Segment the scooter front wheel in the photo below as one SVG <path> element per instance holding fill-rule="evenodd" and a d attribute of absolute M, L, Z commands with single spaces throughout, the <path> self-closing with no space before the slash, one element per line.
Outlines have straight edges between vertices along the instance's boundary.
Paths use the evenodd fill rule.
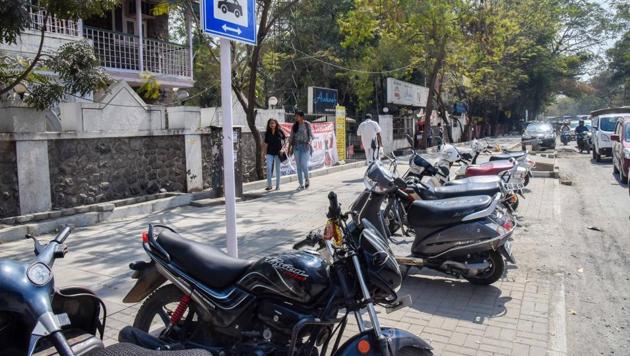
<path fill-rule="evenodd" d="M 495 282 L 500 279 L 503 275 L 505 271 L 506 267 L 505 262 L 502 256 L 499 251 L 489 251 L 488 262 L 490 263 L 490 267 L 485 271 L 478 275 L 473 277 L 465 277 L 470 283 L 480 285 L 489 285 Z"/>

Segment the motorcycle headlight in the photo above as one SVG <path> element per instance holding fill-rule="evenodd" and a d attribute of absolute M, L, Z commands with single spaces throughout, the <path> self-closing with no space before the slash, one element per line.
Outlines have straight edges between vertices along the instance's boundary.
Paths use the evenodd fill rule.
<path fill-rule="evenodd" d="M 624 148 L 623 150 L 623 154 L 625 159 L 630 159 L 630 148 Z"/>
<path fill-rule="evenodd" d="M 50 281 L 52 277 L 52 273 L 49 267 L 43 263 L 37 262 L 29 267 L 27 271 L 27 276 L 30 281 L 35 285 L 42 286 L 46 284 Z"/>

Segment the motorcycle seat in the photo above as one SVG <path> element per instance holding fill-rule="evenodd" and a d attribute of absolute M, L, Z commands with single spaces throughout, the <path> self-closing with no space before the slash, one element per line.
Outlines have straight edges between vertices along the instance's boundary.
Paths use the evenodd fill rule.
<path fill-rule="evenodd" d="M 517 160 L 525 156 L 528 153 L 525 151 L 520 151 L 516 152 L 512 152 L 493 155 L 489 158 L 489 161 L 508 160 L 511 158 L 517 159 Z"/>
<path fill-rule="evenodd" d="M 208 286 L 215 289 L 223 289 L 235 283 L 246 271 L 253 263 L 253 261 L 235 258 L 228 255 L 216 248 L 208 245 L 188 240 L 176 233 L 168 230 L 163 230 L 158 236 L 157 241 L 166 251 L 171 257 L 174 262 L 182 268 L 184 272 Z"/>
<path fill-rule="evenodd" d="M 436 187 L 430 187 L 427 189 L 418 189 L 417 192 L 423 200 L 436 200 L 457 197 L 481 195 L 487 195 L 492 196 L 502 191 L 499 182 L 477 183 L 470 182 L 465 184 L 451 185 Z"/>
<path fill-rule="evenodd" d="M 495 175 L 510 169 L 515 165 L 510 161 L 506 160 L 501 160 L 499 161 L 493 161 L 467 167 L 466 172 L 466 176 L 492 175 Z"/>
<path fill-rule="evenodd" d="M 415 227 L 437 227 L 449 225 L 461 222 L 463 218 L 469 215 L 483 210 L 489 207 L 492 203 L 492 199 L 490 196 L 476 195 L 478 196 L 460 197 L 429 201 L 418 200 L 413 202 L 409 210 L 408 217 L 409 224 Z"/>
<path fill-rule="evenodd" d="M 445 186 L 458 185 L 463 185 L 471 183 L 494 183 L 498 184 L 501 180 L 501 178 L 497 176 L 493 175 L 486 176 L 476 176 L 446 181 Z"/>

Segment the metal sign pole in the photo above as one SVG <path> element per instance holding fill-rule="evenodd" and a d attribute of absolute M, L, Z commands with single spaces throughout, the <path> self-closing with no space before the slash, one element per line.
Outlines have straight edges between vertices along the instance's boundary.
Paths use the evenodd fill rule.
<path fill-rule="evenodd" d="M 238 250 L 236 224 L 235 189 L 234 158 L 233 125 L 232 115 L 231 62 L 231 53 L 230 40 L 225 38 L 220 38 L 221 95 L 221 99 L 223 115 L 223 159 L 224 181 L 225 206 L 226 210 L 226 227 L 227 251 L 230 256 L 238 257 Z"/>

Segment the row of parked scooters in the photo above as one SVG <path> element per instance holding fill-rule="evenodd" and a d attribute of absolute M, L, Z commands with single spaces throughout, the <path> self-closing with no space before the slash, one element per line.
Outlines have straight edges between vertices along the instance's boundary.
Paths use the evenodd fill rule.
<path fill-rule="evenodd" d="M 415 151 L 411 154 L 409 170 L 400 177 L 396 174 L 397 160 L 393 157 L 389 168 L 377 160 L 366 169 L 365 188 L 346 212 L 342 211 L 335 192 L 330 192 L 326 227 L 323 232 L 313 232 L 293 246 L 294 251 L 266 256 L 256 261 L 233 258 L 214 247 L 187 240 L 170 227 L 151 224 L 141 237 L 141 244 L 150 260 L 130 264 L 136 282 L 122 302 L 129 303 L 143 302 L 132 325 L 121 330 L 118 344 L 104 347 L 102 341 L 106 319 L 105 304 L 91 291 L 84 288 L 55 288 L 52 269 L 54 261 L 66 255 L 65 241 L 71 231 L 67 227 L 45 246 L 33 238 L 36 258 L 31 262 L 0 259 L 0 355 L 58 354 L 63 355 L 292 355 L 432 355 L 431 347 L 418 336 L 403 330 L 381 326 L 375 308 L 377 304 L 391 312 L 411 305 L 411 298 L 397 293 L 404 279 L 400 265 L 431 268 L 481 284 L 492 284 L 505 273 L 505 260 L 514 263 L 509 241 L 516 224 L 514 215 L 523 186 L 527 184 L 531 163 L 524 152 L 493 156 L 491 162 L 477 165 L 476 158 L 489 147 L 476 141 L 470 152 L 462 152 L 449 145 L 442 147 L 439 160 L 434 166 Z M 390 245 L 397 230 L 415 238 L 409 256 L 395 256 Z M 349 318 L 356 318 L 359 333 L 341 343 Z M 455 163 L 460 165 L 457 175 L 466 178 L 451 179 L 450 169 Z"/>

